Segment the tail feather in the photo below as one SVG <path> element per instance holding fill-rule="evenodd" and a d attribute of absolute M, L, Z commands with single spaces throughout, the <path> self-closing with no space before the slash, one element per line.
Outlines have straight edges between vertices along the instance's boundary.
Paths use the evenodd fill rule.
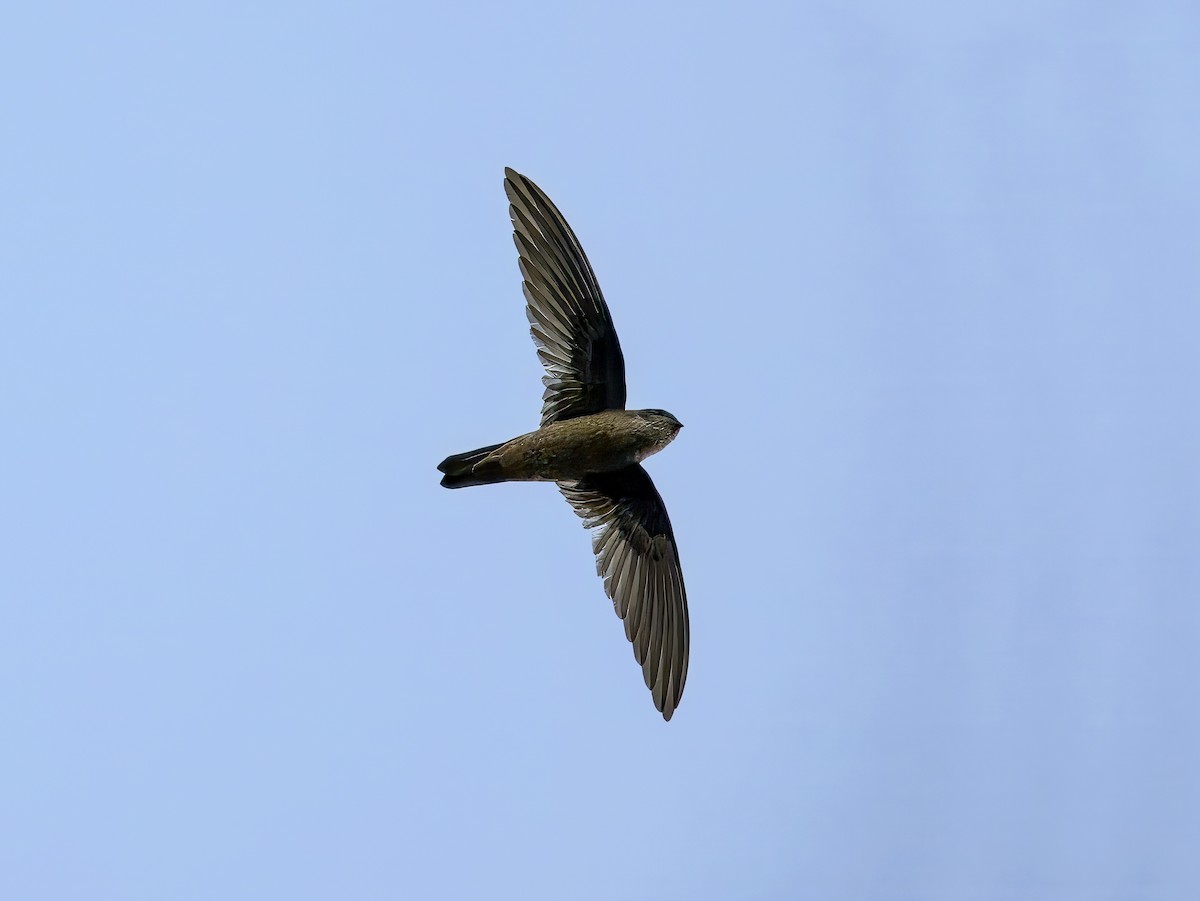
<path fill-rule="evenodd" d="M 448 488 L 458 488 L 499 482 L 505 479 L 493 475 L 489 476 L 473 473 L 473 467 L 502 445 L 497 444 L 468 452 L 449 456 L 438 465 L 437 469 L 445 474 L 441 481 L 442 486 Z"/>

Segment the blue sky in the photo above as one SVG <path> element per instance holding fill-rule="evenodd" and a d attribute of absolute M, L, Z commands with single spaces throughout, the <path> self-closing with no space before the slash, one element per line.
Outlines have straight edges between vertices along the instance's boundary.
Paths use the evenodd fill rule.
<path fill-rule="evenodd" d="M 0 714 L 0 896 L 16 899 L 510 898 L 517 899 L 1190 899 L 1200 896 L 1200 466 L 1200 15 L 1192 4 L 914 3 L 708 5 L 30 4 L 8 11 L 0 38 L 0 418 Z M 667 407 L 688 427 L 649 467 L 674 520 L 690 596 L 693 654 L 684 703 L 668 725 L 655 712 L 594 569 L 586 533 L 556 490 L 540 484 L 443 491 L 433 466 L 446 454 L 505 439 L 537 425 L 541 374 L 527 330 L 501 180 L 505 164 L 534 177 L 569 217 L 597 269 L 625 350 L 631 407 Z"/>

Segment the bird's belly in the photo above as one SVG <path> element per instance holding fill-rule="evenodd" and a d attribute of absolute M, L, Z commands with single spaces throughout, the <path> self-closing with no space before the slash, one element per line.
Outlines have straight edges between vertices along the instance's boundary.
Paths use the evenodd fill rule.
<path fill-rule="evenodd" d="M 623 422 L 591 421 L 589 416 L 554 424 L 512 440 L 491 455 L 509 479 L 524 480 L 569 481 L 581 479 L 589 473 L 613 471 L 636 462 L 652 452 L 631 428 L 622 428 Z"/>

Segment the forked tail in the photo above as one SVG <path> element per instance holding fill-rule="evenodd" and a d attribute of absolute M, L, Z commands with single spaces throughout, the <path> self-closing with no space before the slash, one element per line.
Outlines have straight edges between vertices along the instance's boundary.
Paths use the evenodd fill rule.
<path fill-rule="evenodd" d="M 503 477 L 495 474 L 487 475 L 478 474 L 473 471 L 476 464 L 483 460 L 486 456 L 501 446 L 497 444 L 468 452 L 449 456 L 438 465 L 438 470 L 445 474 L 440 482 L 442 486 L 448 488 L 458 488 L 506 481 Z"/>

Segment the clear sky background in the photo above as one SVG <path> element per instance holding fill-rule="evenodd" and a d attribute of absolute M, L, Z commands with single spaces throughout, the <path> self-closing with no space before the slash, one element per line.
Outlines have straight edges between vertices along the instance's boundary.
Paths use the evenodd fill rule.
<path fill-rule="evenodd" d="M 17 4 L 0 28 L 0 896 L 9 899 L 838 899 L 961 901 L 1200 898 L 1200 12 L 1194 3 L 341 4 Z M 658 717 L 594 569 L 587 533 L 555 489 L 540 484 L 443 491 L 433 467 L 447 454 L 506 439 L 537 425 L 541 374 L 527 330 L 501 180 L 505 164 L 534 177 L 565 212 L 592 258 L 625 348 L 631 406 L 667 407 L 688 426 L 648 467 L 672 513 L 690 593 L 693 656 L 685 698 L 672 723 Z"/>

